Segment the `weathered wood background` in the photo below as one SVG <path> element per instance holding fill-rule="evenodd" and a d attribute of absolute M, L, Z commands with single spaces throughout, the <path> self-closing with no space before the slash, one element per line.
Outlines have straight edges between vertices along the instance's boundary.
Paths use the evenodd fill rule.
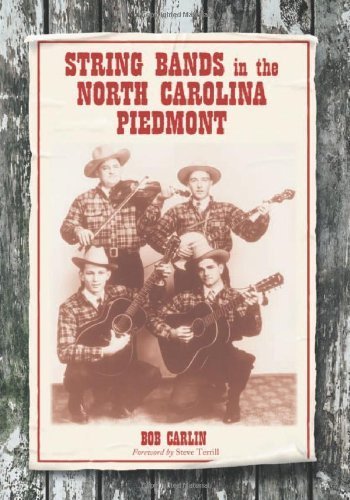
<path fill-rule="evenodd" d="M 349 400 L 350 336 L 348 251 L 350 206 L 349 77 L 350 3 L 345 0 L 247 0 L 183 0 L 7 0 L 0 1 L 0 200 L 1 205 L 0 224 L 0 385 L 0 499 L 80 499 L 84 500 L 151 499 L 350 499 L 349 457 L 350 429 Z M 316 353 L 318 373 L 317 382 L 316 445 L 318 462 L 314 464 L 263 466 L 201 471 L 137 472 L 113 472 L 32 473 L 27 469 L 28 451 L 28 242 L 30 158 L 28 131 L 28 53 L 23 41 L 28 34 L 86 32 L 109 31 L 158 32 L 229 31 L 279 33 L 313 33 L 319 38 L 317 61 L 318 144 L 317 159 L 318 205 L 318 315 Z M 210 487 L 201 489 L 174 489 L 170 484 L 182 481 L 207 483 Z M 193 11 L 193 16 L 185 19 L 163 18 L 160 13 L 178 10 Z M 152 490 L 149 483 L 156 484 Z"/>

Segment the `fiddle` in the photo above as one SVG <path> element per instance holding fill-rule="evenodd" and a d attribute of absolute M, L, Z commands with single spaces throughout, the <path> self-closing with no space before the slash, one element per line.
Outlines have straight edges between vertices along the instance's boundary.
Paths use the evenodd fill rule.
<path fill-rule="evenodd" d="M 157 181 L 147 181 L 147 183 L 136 191 L 135 189 L 139 183 L 133 180 L 125 180 L 120 182 L 111 189 L 110 194 L 110 201 L 113 207 L 118 205 L 131 193 L 135 191 L 134 194 L 128 203 L 132 204 L 142 210 L 146 209 L 148 205 L 152 203 L 155 198 L 162 190 L 160 183 Z M 174 189 L 174 193 L 186 197 L 190 196 L 190 192 L 182 189 Z"/>

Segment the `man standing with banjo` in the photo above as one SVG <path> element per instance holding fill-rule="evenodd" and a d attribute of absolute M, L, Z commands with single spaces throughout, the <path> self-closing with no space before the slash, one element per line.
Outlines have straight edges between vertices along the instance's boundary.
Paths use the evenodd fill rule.
<path fill-rule="evenodd" d="M 139 252 L 141 246 L 146 245 L 146 234 L 160 217 L 160 209 L 165 198 L 171 196 L 172 192 L 164 189 L 153 198 L 144 211 L 144 204 L 141 210 L 132 200 L 132 189 L 129 203 L 116 209 L 111 200 L 113 189 L 123 186 L 121 191 L 122 197 L 126 200 L 130 187 L 130 181 L 121 181 L 123 168 L 131 156 L 128 149 L 115 150 L 110 146 L 100 146 L 93 149 L 93 158 L 85 167 L 84 172 L 87 177 L 99 179 L 99 183 L 95 188 L 83 193 L 74 200 L 61 227 L 61 234 L 64 240 L 71 244 L 79 243 L 81 247 L 102 246 L 105 250 L 111 263 L 118 264 L 118 270 L 112 272 L 110 283 L 139 288 L 143 285 L 144 271 Z"/>
<path fill-rule="evenodd" d="M 264 204 L 257 208 L 252 218 L 231 203 L 217 202 L 211 196 L 211 187 L 221 179 L 221 173 L 217 168 L 205 165 L 192 165 L 182 168 L 178 173 L 178 180 L 191 191 L 191 197 L 189 201 L 170 208 L 157 223 L 153 231 L 148 234 L 147 241 L 157 252 L 163 253 L 168 238 L 173 232 L 180 236 L 189 233 L 188 237 L 183 237 L 178 253 L 179 258 L 188 260 L 192 255 L 192 242 L 198 232 L 204 234 L 211 247 L 231 252 L 232 248 L 232 242 L 231 231 L 250 243 L 256 241 L 266 232 L 269 223 L 268 206 Z M 192 289 L 196 280 L 194 275 L 188 271 L 176 269 L 174 277 L 175 293 L 188 289 Z M 227 269 L 223 278 L 229 285 L 229 277 Z"/>

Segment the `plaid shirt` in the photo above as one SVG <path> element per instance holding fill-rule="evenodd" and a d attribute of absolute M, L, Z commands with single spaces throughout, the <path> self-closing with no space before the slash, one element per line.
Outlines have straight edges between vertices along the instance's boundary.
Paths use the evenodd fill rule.
<path fill-rule="evenodd" d="M 153 309 L 149 314 L 148 318 L 148 327 L 155 336 L 168 338 L 172 328 L 166 323 L 165 318 L 169 314 L 185 313 L 189 311 L 200 302 L 206 302 L 210 304 L 210 301 L 205 299 L 203 290 L 199 290 L 195 291 L 189 291 L 183 292 L 175 296 L 171 301 L 164 305 L 158 310 Z M 243 336 L 254 336 L 260 333 L 262 325 L 259 305 L 248 305 L 244 303 L 236 307 L 231 309 L 226 318 L 230 322 L 231 340 L 241 340 Z M 214 304 L 225 305 L 234 300 L 240 295 L 237 291 L 229 287 L 225 287 L 215 296 Z"/>
<path fill-rule="evenodd" d="M 180 236 L 185 233 L 191 231 L 201 232 L 205 235 L 210 245 L 214 248 L 223 249 L 230 252 L 232 248 L 232 244 L 231 231 L 245 240 L 251 242 L 258 240 L 266 232 L 269 222 L 269 215 L 261 215 L 253 223 L 250 219 L 243 220 L 246 215 L 246 213 L 230 203 L 221 202 L 217 202 L 211 199 L 207 208 L 203 213 L 199 213 L 192 203 L 192 200 L 175 206 L 169 209 L 147 235 L 147 241 L 154 249 L 160 253 L 164 253 L 166 242 L 169 236 L 175 232 Z"/>
<path fill-rule="evenodd" d="M 96 361 L 102 358 L 102 351 L 101 347 L 92 347 L 76 344 L 76 340 L 83 326 L 95 319 L 99 314 L 95 308 L 79 290 L 60 306 L 59 310 L 58 325 L 57 347 L 58 357 L 62 363 L 79 362 L 91 362 Z M 130 289 L 120 285 L 106 285 L 103 306 L 118 298 L 127 298 L 132 300 L 139 291 Z M 150 299 L 154 304 L 159 300 L 164 292 L 164 287 L 159 287 L 155 286 Z M 145 308 L 149 308 L 149 303 L 145 303 Z"/>
<path fill-rule="evenodd" d="M 151 205 L 141 214 L 135 206 L 131 205 L 121 209 L 98 235 L 94 240 L 94 245 L 109 248 L 113 247 L 126 250 L 133 252 L 138 251 L 140 247 L 146 244 L 146 236 L 149 230 L 149 226 L 153 226 L 160 216 L 160 207 L 156 205 Z M 99 184 L 97 187 L 86 192 L 77 197 L 72 204 L 66 217 L 61 227 L 61 234 L 64 240 L 71 244 L 79 243 L 75 233 L 76 228 L 90 229 L 94 234 L 115 210 Z"/>

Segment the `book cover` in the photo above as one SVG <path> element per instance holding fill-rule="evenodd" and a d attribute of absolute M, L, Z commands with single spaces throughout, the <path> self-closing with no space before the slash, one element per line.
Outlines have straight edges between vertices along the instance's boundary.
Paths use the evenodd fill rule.
<path fill-rule="evenodd" d="M 315 378 L 314 350 L 315 332 L 315 112 L 314 67 L 316 39 L 310 36 L 219 34 L 91 34 L 30 37 L 30 134 L 32 155 L 30 245 L 30 467 L 36 469 L 162 469 L 216 467 L 315 460 L 313 430 Z"/>

